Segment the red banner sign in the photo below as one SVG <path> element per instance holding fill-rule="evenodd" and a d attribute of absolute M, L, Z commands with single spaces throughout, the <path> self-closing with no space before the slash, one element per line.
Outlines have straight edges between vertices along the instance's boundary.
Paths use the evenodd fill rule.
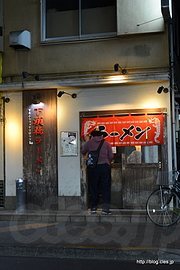
<path fill-rule="evenodd" d="M 82 118 L 81 138 L 83 139 L 89 134 L 97 127 L 103 132 L 103 135 L 109 143 L 113 146 L 118 146 L 141 145 L 156 145 L 163 144 L 164 142 L 163 116 L 163 114 L 155 115 L 136 115 L 128 114 L 130 115 L 122 116 L 101 117 L 89 118 Z"/>

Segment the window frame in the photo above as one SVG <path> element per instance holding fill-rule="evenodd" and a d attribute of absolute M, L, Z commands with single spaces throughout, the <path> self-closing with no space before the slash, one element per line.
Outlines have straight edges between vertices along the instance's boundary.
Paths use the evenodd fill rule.
<path fill-rule="evenodd" d="M 41 0 L 41 38 L 41 42 L 45 42 L 68 41 L 73 41 L 73 40 L 77 41 L 81 41 L 83 40 L 104 38 L 111 37 L 117 37 L 117 0 L 116 1 L 116 19 L 115 17 L 116 23 L 116 30 L 115 32 L 111 32 L 94 34 L 81 34 L 82 27 L 82 23 L 81 18 L 82 20 L 82 16 L 81 12 L 79 12 L 79 34 L 78 36 L 74 36 L 56 37 L 50 38 L 46 37 L 46 0 Z M 79 11 L 83 10 L 81 8 L 81 0 L 79 0 Z"/>
<path fill-rule="evenodd" d="M 142 156 L 141 155 L 141 160 L 140 162 L 136 162 L 130 161 L 128 163 L 128 158 L 132 152 L 136 149 L 132 150 L 134 149 L 131 150 L 132 147 L 136 147 L 132 145 L 130 146 L 116 146 L 117 153 L 117 157 L 115 159 L 113 164 L 120 164 L 124 163 L 127 166 L 132 166 L 130 165 L 136 166 L 152 164 L 159 164 L 159 160 L 161 159 L 161 145 L 144 145 L 139 147 L 141 147 L 141 151 L 140 152 Z M 152 147 L 156 147 L 157 151 L 157 156 L 155 157 L 154 158 L 152 162 L 145 162 L 145 149 L 152 149 Z M 117 160 L 120 159 L 121 161 L 121 162 Z M 122 161 L 123 159 L 124 156 L 124 161 Z M 116 156 L 115 154 L 114 158 Z M 156 161 L 154 160 L 157 159 Z"/>

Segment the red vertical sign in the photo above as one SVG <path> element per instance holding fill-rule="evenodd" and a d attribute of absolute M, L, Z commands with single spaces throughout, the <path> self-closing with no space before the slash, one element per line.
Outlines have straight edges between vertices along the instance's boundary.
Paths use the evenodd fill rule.
<path fill-rule="evenodd" d="M 41 165 L 43 161 L 43 159 L 41 155 L 41 144 L 43 140 L 44 129 L 43 128 L 44 124 L 43 109 L 42 107 L 36 107 L 35 109 L 34 107 L 35 117 L 33 119 L 33 124 L 34 128 L 33 133 L 35 136 L 35 143 L 38 147 L 37 148 L 37 157 L 35 162 L 36 164 L 36 173 L 41 173 L 42 167 L 41 169 Z"/>

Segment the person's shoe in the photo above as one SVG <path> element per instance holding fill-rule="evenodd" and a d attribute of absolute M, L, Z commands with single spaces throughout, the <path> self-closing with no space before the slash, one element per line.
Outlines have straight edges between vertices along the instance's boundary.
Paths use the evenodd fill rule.
<path fill-rule="evenodd" d="M 102 210 L 102 214 L 107 215 L 111 215 L 113 213 L 111 211 L 107 210 Z"/>
<path fill-rule="evenodd" d="M 94 206 L 91 210 L 91 214 L 95 214 L 97 210 Z"/>

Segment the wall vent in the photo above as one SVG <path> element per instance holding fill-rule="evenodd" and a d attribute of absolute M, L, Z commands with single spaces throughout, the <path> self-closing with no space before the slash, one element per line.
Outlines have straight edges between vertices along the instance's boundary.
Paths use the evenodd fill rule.
<path fill-rule="evenodd" d="M 10 32 L 9 37 L 9 45 L 10 47 L 14 47 L 17 50 L 27 50 L 31 49 L 31 33 L 29 31 L 25 30 L 21 31 L 14 31 Z"/>

